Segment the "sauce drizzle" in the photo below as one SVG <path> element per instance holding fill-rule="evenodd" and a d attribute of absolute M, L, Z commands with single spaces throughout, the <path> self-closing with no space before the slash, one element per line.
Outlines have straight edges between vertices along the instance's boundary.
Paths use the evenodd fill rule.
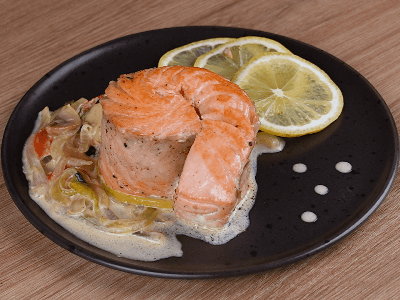
<path fill-rule="evenodd" d="M 301 216 L 301 218 L 304 222 L 311 223 L 316 222 L 317 220 L 317 215 L 314 213 L 310 211 L 308 211 L 304 212 Z"/>
<path fill-rule="evenodd" d="M 307 171 L 307 166 L 305 164 L 301 163 L 296 163 L 298 164 L 293 165 L 293 171 L 295 171 L 297 173 L 303 173 Z"/>
<path fill-rule="evenodd" d="M 352 170 L 352 165 L 350 163 L 342 161 L 343 162 L 338 162 L 335 166 L 336 170 L 342 173 L 350 173 Z"/>
<path fill-rule="evenodd" d="M 315 185 L 314 191 L 318 194 L 322 195 L 326 195 L 328 192 L 328 188 L 326 186 L 322 185 L 317 185 L 316 187 Z"/>

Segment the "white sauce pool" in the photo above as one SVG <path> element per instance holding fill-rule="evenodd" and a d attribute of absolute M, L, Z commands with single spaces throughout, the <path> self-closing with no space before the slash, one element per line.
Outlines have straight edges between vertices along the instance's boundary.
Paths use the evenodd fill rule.
<path fill-rule="evenodd" d="M 316 187 L 315 185 L 314 191 L 318 194 L 322 195 L 326 195 L 328 192 L 328 188 L 326 186 L 322 185 L 317 185 Z"/>
<path fill-rule="evenodd" d="M 335 166 L 336 170 L 342 173 L 350 173 L 352 170 L 352 165 L 350 163 L 342 161 L 343 162 L 338 162 Z"/>
<path fill-rule="evenodd" d="M 212 230 L 193 226 L 185 223 L 175 217 L 173 211 L 169 210 L 162 210 L 158 218 L 170 220 L 167 222 L 159 222 L 155 221 L 147 227 L 143 235 L 137 234 L 114 234 L 101 231 L 87 223 L 83 218 L 67 216 L 62 210 L 57 212 L 52 205 L 45 200 L 44 191 L 39 188 L 34 192 L 30 193 L 32 199 L 36 201 L 41 208 L 56 222 L 82 240 L 99 248 L 107 251 L 119 256 L 142 261 L 153 261 L 173 256 L 180 257 L 183 255 L 181 244 L 175 236 L 180 234 L 200 239 L 215 245 L 224 244 L 245 230 L 249 225 L 249 219 L 248 215 L 254 203 L 257 190 L 257 185 L 255 179 L 257 168 L 257 156 L 263 153 L 272 153 L 281 151 L 284 147 L 284 141 L 279 138 L 261 133 L 260 137 L 257 142 L 250 156 L 250 160 L 252 169 L 250 176 L 250 187 L 245 197 L 239 202 L 226 225 L 222 229 Z M 27 160 L 24 150 L 23 161 L 26 166 Z"/>
<path fill-rule="evenodd" d="M 310 223 L 315 222 L 317 219 L 317 215 L 315 213 L 308 211 L 304 212 L 301 216 L 301 219 L 305 222 Z"/>
<path fill-rule="evenodd" d="M 307 167 L 306 165 L 301 163 L 296 163 L 298 164 L 293 165 L 293 171 L 297 173 L 303 173 L 307 171 Z"/>

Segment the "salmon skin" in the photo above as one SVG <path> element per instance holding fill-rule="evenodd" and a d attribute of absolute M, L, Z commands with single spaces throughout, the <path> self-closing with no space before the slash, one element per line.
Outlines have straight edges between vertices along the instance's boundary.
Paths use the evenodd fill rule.
<path fill-rule="evenodd" d="M 192 67 L 172 66 L 144 70 L 130 74 L 121 75 L 116 82 L 110 82 L 104 96 L 100 101 L 103 108 L 103 115 L 101 131 L 102 141 L 99 153 L 99 172 L 106 184 L 112 188 L 128 194 L 169 199 L 174 199 L 174 212 L 180 218 L 200 226 L 211 227 L 221 227 L 226 223 L 236 204 L 245 193 L 247 188 L 249 155 L 253 147 L 260 124 L 254 105 L 245 92 L 236 85 L 223 77 L 205 69 Z"/>

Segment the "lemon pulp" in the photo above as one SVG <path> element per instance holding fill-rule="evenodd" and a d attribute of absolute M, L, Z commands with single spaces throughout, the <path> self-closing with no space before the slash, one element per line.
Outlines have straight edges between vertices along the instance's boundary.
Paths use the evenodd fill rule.
<path fill-rule="evenodd" d="M 260 54 L 267 52 L 275 52 L 292 53 L 279 43 L 273 40 L 265 38 L 249 36 L 247 37 L 239 38 L 221 45 L 210 51 L 200 56 L 197 59 L 194 65 L 196 67 L 202 67 L 221 75 L 231 80 L 239 69 L 252 58 Z"/>
<path fill-rule="evenodd" d="M 232 38 L 213 38 L 211 39 L 203 40 L 195 42 L 173 49 L 162 56 L 159 61 L 158 67 L 179 65 L 182 66 L 193 66 L 195 62 L 198 57 L 220 45 L 230 41 L 235 40 Z"/>
<path fill-rule="evenodd" d="M 254 102 L 261 122 L 261 130 L 278 136 L 291 137 L 317 132 L 323 129 L 337 119 L 343 109 L 343 97 L 339 89 L 326 73 L 313 64 L 295 55 L 279 53 L 264 53 L 252 59 L 236 73 L 232 81 L 236 83 L 244 90 Z"/>

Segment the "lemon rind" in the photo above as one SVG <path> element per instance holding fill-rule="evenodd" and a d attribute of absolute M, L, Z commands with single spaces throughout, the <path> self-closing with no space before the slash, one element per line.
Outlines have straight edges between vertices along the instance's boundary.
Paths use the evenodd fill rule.
<path fill-rule="evenodd" d="M 195 62 L 194 67 L 204 67 L 206 63 L 210 57 L 217 54 L 221 54 L 227 47 L 236 46 L 241 46 L 246 44 L 250 44 L 249 41 L 253 41 L 256 43 L 272 48 L 276 50 L 280 53 L 292 53 L 291 51 L 278 42 L 274 40 L 267 38 L 252 36 L 247 36 L 245 37 L 239 38 L 221 45 L 213 49 L 198 57 Z"/>
<path fill-rule="evenodd" d="M 217 38 L 213 38 L 194 42 L 175 48 L 167 52 L 161 57 L 159 61 L 158 66 L 159 67 L 167 66 L 169 61 L 171 61 L 173 57 L 177 55 L 179 52 L 191 50 L 191 49 L 204 45 L 214 46 L 218 44 L 222 44 L 235 40 L 235 38 L 224 37 L 221 37 Z"/>

